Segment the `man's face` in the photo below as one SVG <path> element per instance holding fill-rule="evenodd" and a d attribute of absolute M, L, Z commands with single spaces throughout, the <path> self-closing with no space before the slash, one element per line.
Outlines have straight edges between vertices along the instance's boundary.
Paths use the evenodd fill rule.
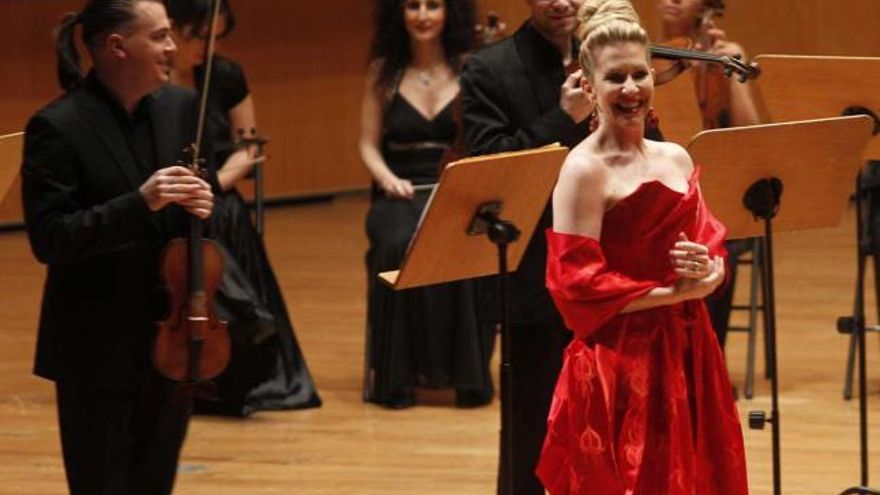
<path fill-rule="evenodd" d="M 557 38 L 571 36 L 577 25 L 577 21 L 576 14 L 583 0 L 526 0 L 531 8 L 531 14 L 533 25 L 543 34 L 548 37 Z"/>
<path fill-rule="evenodd" d="M 114 44 L 114 54 L 123 60 L 124 66 L 128 72 L 134 75 L 133 79 L 143 83 L 146 87 L 157 88 L 169 80 L 173 54 L 177 49 L 171 35 L 171 25 L 166 13 L 165 7 L 159 2 L 145 0 L 139 2 L 135 5 L 136 19 L 126 27 L 125 33 L 114 35 L 119 37 Z"/>

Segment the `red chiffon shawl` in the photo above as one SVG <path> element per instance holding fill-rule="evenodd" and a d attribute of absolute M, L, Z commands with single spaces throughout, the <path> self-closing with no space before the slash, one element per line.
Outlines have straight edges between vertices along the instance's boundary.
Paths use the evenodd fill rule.
<path fill-rule="evenodd" d="M 699 300 L 621 315 L 620 310 L 655 287 L 672 285 L 676 276 L 667 255 L 682 231 L 692 240 L 708 245 L 713 255 L 723 255 L 724 227 L 709 213 L 698 189 L 698 170 L 691 176 L 687 193 L 676 192 L 657 181 L 644 183 L 605 214 L 600 240 L 548 230 L 547 285 L 564 320 L 576 337 L 566 350 L 549 415 L 547 433 L 537 473 L 551 495 L 742 495 L 748 492 L 742 433 L 725 364 L 703 302 Z"/>

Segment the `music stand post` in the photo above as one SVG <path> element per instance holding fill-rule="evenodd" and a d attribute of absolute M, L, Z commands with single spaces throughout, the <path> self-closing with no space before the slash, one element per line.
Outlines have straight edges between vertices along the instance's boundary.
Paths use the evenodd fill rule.
<path fill-rule="evenodd" d="M 764 319 L 767 342 L 768 365 L 771 383 L 771 409 L 769 417 L 765 411 L 749 412 L 749 426 L 753 429 L 763 429 L 767 423 L 772 426 L 773 494 L 781 495 L 781 418 L 778 401 L 777 338 L 773 252 L 773 235 L 780 232 L 834 227 L 838 225 L 849 194 L 849 177 L 857 174 L 873 123 L 866 117 L 843 117 L 839 118 L 706 131 L 699 134 L 687 145 L 695 163 L 706 164 L 701 186 L 707 202 L 716 216 L 727 226 L 729 239 L 763 236 L 765 308 Z M 823 209 L 807 207 L 818 198 L 823 198 Z M 783 209 L 783 192 L 790 207 Z"/>
<path fill-rule="evenodd" d="M 840 317 L 837 321 L 838 332 L 852 335 L 851 342 L 855 344 L 858 375 L 859 403 L 860 459 L 860 486 L 850 487 L 843 491 L 840 495 L 880 495 L 880 491 L 869 488 L 868 447 L 868 432 L 866 368 L 866 346 L 865 335 L 869 329 L 865 323 L 864 294 L 866 259 L 864 252 L 863 213 L 863 192 L 860 181 L 857 177 L 856 183 L 855 198 L 857 241 L 857 261 L 856 284 L 853 313 L 852 317 Z M 848 388 L 851 394 L 851 381 Z M 875 332 L 878 327 L 871 327 Z"/>
<path fill-rule="evenodd" d="M 500 301 L 501 367 L 501 455 L 507 456 L 506 464 L 503 460 L 498 464 L 508 466 L 504 476 L 503 493 L 511 493 L 515 478 L 512 463 L 515 458 L 515 439 L 511 422 L 514 414 L 512 395 L 514 376 L 511 364 L 511 353 L 509 319 L 509 287 L 508 246 L 520 238 L 521 232 L 513 223 L 499 218 L 503 206 L 499 201 L 482 204 L 475 213 L 473 221 L 467 235 L 485 235 L 497 248 Z"/>
<path fill-rule="evenodd" d="M 749 411 L 749 428 L 754 429 L 763 429 L 766 423 L 772 424 L 772 445 L 774 493 L 781 494 L 781 439 L 780 416 L 778 402 L 778 391 L 776 343 L 775 292 L 773 257 L 773 219 L 777 214 L 781 205 L 782 183 L 778 178 L 773 177 L 758 180 L 749 187 L 743 197 L 744 206 L 750 211 L 756 221 L 761 220 L 764 225 L 764 238 L 762 243 L 763 275 L 764 292 L 765 296 L 763 317 L 765 330 L 769 345 L 767 346 L 769 367 L 767 371 L 771 380 L 771 411 L 769 419 L 764 411 Z"/>
<path fill-rule="evenodd" d="M 857 362 L 859 401 L 860 485 L 848 488 L 839 495 L 880 495 L 880 491 L 869 488 L 868 445 L 867 377 L 866 350 L 866 332 L 880 330 L 878 326 L 867 327 L 864 303 L 865 277 L 867 250 L 865 235 L 864 196 L 861 177 L 856 178 L 854 202 L 856 212 L 857 254 L 856 278 L 853 315 L 837 318 L 837 332 L 852 335 L 847 370 L 852 370 L 854 357 Z M 874 136 L 880 135 L 880 119 L 872 112 L 859 109 L 846 109 L 872 117 L 875 123 Z M 849 371 L 844 390 L 844 399 L 851 400 L 852 386 L 851 373 Z M 853 356 L 853 346 L 857 354 Z"/>
<path fill-rule="evenodd" d="M 499 274 L 501 317 L 500 325 L 502 361 L 500 395 L 501 401 L 500 466 L 504 468 L 499 475 L 500 494 L 513 493 L 515 440 L 512 422 L 514 416 L 512 387 L 515 376 L 512 368 L 508 314 L 509 272 L 517 268 L 528 243 L 514 242 L 521 237 L 527 239 L 531 237 L 549 198 L 568 149 L 557 145 L 538 149 L 469 158 L 452 163 L 444 169 L 405 255 L 400 270 L 379 274 L 382 281 L 398 290 Z M 369 368 L 365 376 L 365 387 L 369 386 Z M 466 252 L 466 256 L 449 255 Z"/>

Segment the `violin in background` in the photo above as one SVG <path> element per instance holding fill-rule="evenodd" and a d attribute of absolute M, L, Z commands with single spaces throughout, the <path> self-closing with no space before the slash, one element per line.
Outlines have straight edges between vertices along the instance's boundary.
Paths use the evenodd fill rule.
<path fill-rule="evenodd" d="M 501 20 L 497 12 L 493 11 L 487 11 L 486 20 L 485 24 L 479 23 L 475 25 L 475 33 L 477 37 L 476 49 L 490 45 L 504 38 L 507 34 L 507 24 Z"/>

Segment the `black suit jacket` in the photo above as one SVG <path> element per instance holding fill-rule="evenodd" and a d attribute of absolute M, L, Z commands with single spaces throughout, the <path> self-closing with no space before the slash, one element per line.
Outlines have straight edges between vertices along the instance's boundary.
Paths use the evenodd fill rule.
<path fill-rule="evenodd" d="M 532 148 L 558 142 L 571 148 L 588 135 L 587 123 L 576 124 L 559 106 L 560 88 L 566 77 L 559 51 L 536 31 L 528 21 L 511 36 L 468 57 L 461 78 L 462 117 L 468 155 L 479 155 Z M 545 285 L 546 244 L 544 230 L 552 225 L 552 215 L 548 204 L 531 239 L 517 272 L 512 275 L 510 321 L 514 324 L 563 326 Z"/>
<path fill-rule="evenodd" d="M 32 250 L 39 261 L 48 265 L 37 340 L 35 373 L 48 379 L 87 383 L 99 388 L 122 389 L 135 385 L 150 372 L 150 352 L 155 331 L 154 322 L 164 316 L 165 298 L 158 272 L 159 253 L 167 240 L 184 232 L 186 222 L 183 210 L 173 205 L 153 214 L 137 190 L 152 172 L 140 165 L 113 115 L 113 107 L 92 77 L 87 84 L 69 92 L 34 115 L 27 125 L 22 170 L 25 219 Z M 158 162 L 146 167 L 161 168 L 182 159 L 181 150 L 194 139 L 197 99 L 192 91 L 168 85 L 146 97 Z"/>

